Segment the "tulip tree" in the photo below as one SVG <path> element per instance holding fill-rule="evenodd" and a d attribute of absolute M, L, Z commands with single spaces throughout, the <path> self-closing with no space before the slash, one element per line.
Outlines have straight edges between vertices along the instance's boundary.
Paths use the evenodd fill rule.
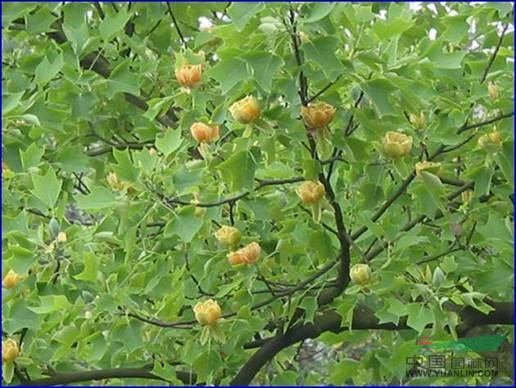
<path fill-rule="evenodd" d="M 93 384 L 102 380 L 109 385 L 386 384 L 512 384 L 513 264 L 513 3 L 137 3 L 32 3 L 2 3 L 3 67 L 2 136 L 3 278 L 11 271 L 2 292 L 2 335 L 10 350 L 3 363 L 3 384 Z M 407 358 L 427 354 L 415 344 L 422 335 L 436 342 L 496 333 L 506 337 L 497 353 L 500 373 L 495 377 L 409 377 L 406 372 L 425 366 L 405 363 Z M 326 353 L 322 360 L 304 353 L 315 344 Z M 471 349 L 466 356 L 482 356 Z"/>

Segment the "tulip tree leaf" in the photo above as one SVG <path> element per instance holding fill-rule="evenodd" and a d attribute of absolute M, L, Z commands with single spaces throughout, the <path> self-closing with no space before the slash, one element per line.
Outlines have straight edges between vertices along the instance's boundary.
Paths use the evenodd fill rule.
<path fill-rule="evenodd" d="M 257 166 L 256 157 L 249 151 L 239 151 L 218 166 L 224 181 L 228 184 L 231 191 L 238 191 L 244 189 L 251 189 L 254 184 L 254 176 Z"/>
<path fill-rule="evenodd" d="M 57 177 L 55 172 L 53 168 L 49 168 L 46 174 L 42 176 L 33 175 L 32 179 L 34 187 L 31 193 L 40 200 L 49 208 L 53 208 L 56 203 L 60 193 L 62 186 L 62 180 Z"/>

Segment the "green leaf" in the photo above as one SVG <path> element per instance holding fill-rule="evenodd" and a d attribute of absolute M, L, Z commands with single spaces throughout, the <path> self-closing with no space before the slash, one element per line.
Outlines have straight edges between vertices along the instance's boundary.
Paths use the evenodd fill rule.
<path fill-rule="evenodd" d="M 271 91 L 272 81 L 277 71 L 284 63 L 281 58 L 269 52 L 253 52 L 242 58 L 248 62 L 253 70 L 255 78 L 258 84 L 268 93 Z"/>
<path fill-rule="evenodd" d="M 62 184 L 62 180 L 57 178 L 54 170 L 51 166 L 47 172 L 44 176 L 34 175 L 32 177 L 34 187 L 31 191 L 31 193 L 45 204 L 48 208 L 52 209 L 57 201 L 61 190 Z"/>
<path fill-rule="evenodd" d="M 27 22 L 26 30 L 31 34 L 36 34 L 50 31 L 50 27 L 52 23 L 56 18 L 56 16 L 52 15 L 50 11 L 49 11 L 47 7 L 43 7 L 33 13 L 28 14 L 26 18 Z"/>
<path fill-rule="evenodd" d="M 182 142 L 181 135 L 181 131 L 178 129 L 172 130 L 174 129 L 167 129 L 164 134 L 156 138 L 155 143 L 158 150 L 163 153 L 165 157 L 166 157 L 175 151 L 179 148 Z"/>
<path fill-rule="evenodd" d="M 411 303 L 406 306 L 408 314 L 407 325 L 411 327 L 420 333 L 424 330 L 427 325 L 433 322 L 433 315 L 431 310 L 421 304 L 415 303 Z"/>
<path fill-rule="evenodd" d="M 376 79 L 367 81 L 362 84 L 362 87 L 364 91 L 369 97 L 373 103 L 376 111 L 379 117 L 381 118 L 387 115 L 393 114 L 396 112 L 389 100 L 393 92 L 397 89 L 388 80 L 384 79 Z"/>
<path fill-rule="evenodd" d="M 66 296 L 62 295 L 48 295 L 39 297 L 40 305 L 39 307 L 29 307 L 29 311 L 30 310 L 37 314 L 46 314 L 58 311 L 66 311 L 71 305 Z"/>
<path fill-rule="evenodd" d="M 108 83 L 107 97 L 111 98 L 118 93 L 126 92 L 136 96 L 140 96 L 140 90 L 138 76 L 130 70 L 130 61 L 127 60 L 122 62 L 117 66 L 113 70 L 110 76 Z"/>
<path fill-rule="evenodd" d="M 250 77 L 250 71 L 246 62 L 236 58 L 225 60 L 220 62 L 206 72 L 206 75 L 217 81 L 220 85 L 222 93 L 227 93 L 236 85 L 248 80 Z"/>
<path fill-rule="evenodd" d="M 386 21 L 380 20 L 375 23 L 373 27 L 373 31 L 380 40 L 388 40 L 393 37 L 399 35 L 413 26 L 413 22 L 402 17 L 398 17 L 398 18 L 391 20 Z"/>
<path fill-rule="evenodd" d="M 231 191 L 238 191 L 244 189 L 252 190 L 254 183 L 254 176 L 257 166 L 256 159 L 250 151 L 239 151 L 217 167 L 220 169 L 223 180 L 228 184 Z"/>
<path fill-rule="evenodd" d="M 194 371 L 198 374 L 198 378 L 202 380 L 215 373 L 219 369 L 223 367 L 223 362 L 218 352 L 213 349 L 209 349 L 196 358 L 193 363 L 193 367 Z"/>
<path fill-rule="evenodd" d="M 233 2 L 227 10 L 227 12 L 237 30 L 242 30 L 249 22 L 254 15 L 263 9 L 264 4 L 259 2 Z"/>
<path fill-rule="evenodd" d="M 356 376 L 356 371 L 360 366 L 360 362 L 356 360 L 348 358 L 345 358 L 336 365 L 332 366 L 329 379 L 329 383 L 336 386 L 343 386 L 349 384 L 348 380 Z"/>
<path fill-rule="evenodd" d="M 96 282 L 99 269 L 100 265 L 99 261 L 98 256 L 94 254 L 89 252 L 85 252 L 83 256 L 82 264 L 84 265 L 83 271 L 77 275 L 74 276 L 75 279 L 90 282 Z"/>
<path fill-rule="evenodd" d="M 26 172 L 30 167 L 35 167 L 39 165 L 41 159 L 45 152 L 44 148 L 40 147 L 35 143 L 33 143 L 25 150 L 20 150 L 20 156 L 23 168 Z"/>
<path fill-rule="evenodd" d="M 102 21 L 99 26 L 100 35 L 105 42 L 108 42 L 112 39 L 118 34 L 123 33 L 123 29 L 125 25 L 131 16 L 127 11 L 125 7 L 121 7 L 119 11 L 114 15 L 107 13 Z"/>
<path fill-rule="evenodd" d="M 111 190 L 104 187 L 98 186 L 94 186 L 90 188 L 91 190 L 90 194 L 84 195 L 77 195 L 77 205 L 80 209 L 92 211 L 99 210 L 111 207 L 116 204 L 116 200 Z"/>
<path fill-rule="evenodd" d="M 333 81 L 343 70 L 343 64 L 336 56 L 337 46 L 339 42 L 337 38 L 330 36 L 321 37 L 302 44 L 301 48 L 304 52 L 306 56 L 306 59 L 317 63 L 329 81 Z"/>
<path fill-rule="evenodd" d="M 13 333 L 23 328 L 33 329 L 35 330 L 39 328 L 40 322 L 40 317 L 29 309 L 26 304 L 27 302 L 24 300 L 17 300 L 10 309 L 8 314 L 6 314 L 3 324 L 3 330 L 9 333 Z"/>
<path fill-rule="evenodd" d="M 310 4 L 311 8 L 307 13 L 306 17 L 300 18 L 300 22 L 307 24 L 315 22 L 320 20 L 329 15 L 334 8 L 337 3 L 327 2 L 318 2 Z"/>
<path fill-rule="evenodd" d="M 152 99 L 147 102 L 148 106 L 147 110 L 143 116 L 150 120 L 154 120 L 156 116 L 162 114 L 168 110 L 173 103 L 174 99 L 174 96 L 168 96 L 163 98 L 156 98 Z"/>
<path fill-rule="evenodd" d="M 63 55 L 60 53 L 52 59 L 49 59 L 49 56 L 44 57 L 40 64 L 36 68 L 34 73 L 35 75 L 35 82 L 40 86 L 44 86 L 57 75 L 62 68 L 64 64 Z"/>
<path fill-rule="evenodd" d="M 195 236 L 200 229 L 203 223 L 203 220 L 195 215 L 195 206 L 188 206 L 183 208 L 178 212 L 176 217 L 169 221 L 166 226 L 164 232 L 166 236 L 176 235 L 180 237 L 182 241 L 186 242 L 190 242 Z"/>
<path fill-rule="evenodd" d="M 296 372 L 287 370 L 288 371 L 283 371 L 283 372 L 276 375 L 271 382 L 271 385 L 284 386 L 295 386 L 297 385 L 298 375 Z"/>

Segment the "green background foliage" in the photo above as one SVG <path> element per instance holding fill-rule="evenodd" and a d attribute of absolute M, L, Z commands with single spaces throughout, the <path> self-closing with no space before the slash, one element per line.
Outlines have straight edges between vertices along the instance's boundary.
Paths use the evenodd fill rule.
<path fill-rule="evenodd" d="M 11 269 L 24 276 L 22 284 L 2 292 L 3 334 L 23 344 L 15 364 L 4 364 L 4 384 L 75 375 L 78 371 L 115 370 L 108 384 L 165 384 L 211 383 L 300 384 L 487 384 L 491 378 L 407 378 L 405 358 L 416 354 L 415 339 L 424 333 L 436 341 L 472 335 L 469 329 L 487 322 L 488 313 L 513 304 L 513 50 L 512 3 L 428 3 L 417 6 L 406 3 L 211 3 L 3 3 L 2 157 L 9 169 L 3 171 L 2 274 Z M 230 267 L 226 258 L 228 251 L 213 236 L 219 226 L 232 224 L 243 233 L 242 244 L 259 241 L 263 252 L 256 266 Z M 191 306 L 209 297 L 218 301 L 226 317 L 219 324 L 227 340 L 200 345 L 201 327 L 195 323 Z M 310 135 L 299 116 L 303 100 L 314 98 L 338 109 L 326 140 Z M 304 179 L 321 179 L 327 188 L 319 224 L 296 196 L 296 186 Z M 262 108 L 261 119 L 251 125 L 251 137 L 243 136 L 246 127 L 232 119 L 227 107 L 246 95 L 256 96 Z M 383 157 L 379 145 L 387 131 L 399 131 L 414 137 L 411 154 L 395 162 Z M 198 63 L 201 50 L 206 58 L 202 84 L 188 92 L 178 84 L 173 71 L 178 61 Z M 202 159 L 188 128 L 197 120 L 219 124 L 222 137 L 209 146 L 209 157 Z M 507 336 L 508 355 L 500 352 L 500 376 L 493 382 L 512 385 L 512 326 L 490 325 L 475 334 L 497 331 Z M 348 283 L 348 266 L 368 261 L 374 277 L 366 289 Z M 314 336 L 325 351 L 325 359 L 308 365 L 297 342 Z M 442 163 L 441 173 L 414 178 L 414 164 L 427 158 Z M 503 135 L 501 147 L 480 148 L 477 139 L 495 128 Z M 407 115 L 423 112 L 427 120 L 424 130 L 413 129 Z M 127 187 L 113 191 L 105 178 L 113 171 Z M 500 97 L 492 100 L 488 93 L 489 81 L 498 86 Z M 55 242 L 59 232 L 66 232 L 67 242 Z M 469 202 L 460 195 L 469 189 L 474 192 Z"/>

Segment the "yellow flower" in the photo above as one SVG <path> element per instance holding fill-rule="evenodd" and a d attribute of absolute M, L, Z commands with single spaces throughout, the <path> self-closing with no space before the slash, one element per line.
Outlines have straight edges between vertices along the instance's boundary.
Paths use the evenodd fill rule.
<path fill-rule="evenodd" d="M 434 174 L 438 174 L 440 170 L 441 166 L 441 163 L 437 162 L 426 161 L 422 161 L 415 164 L 416 175 L 419 176 L 421 171 L 425 171 Z"/>
<path fill-rule="evenodd" d="M 57 241 L 60 242 L 66 242 L 67 240 L 67 234 L 64 232 L 59 232 L 57 236 Z"/>
<path fill-rule="evenodd" d="M 482 148 L 484 148 L 492 145 L 497 147 L 501 146 L 503 140 L 500 132 L 499 132 L 495 130 L 493 132 L 486 134 L 482 135 L 478 140 L 478 146 Z"/>
<path fill-rule="evenodd" d="M 494 83 L 490 81 L 489 83 L 488 81 L 488 94 L 491 100 L 496 101 L 500 96 L 500 92 L 498 86 Z"/>
<path fill-rule="evenodd" d="M 23 278 L 24 277 L 12 270 L 9 270 L 5 276 L 3 280 L 2 285 L 4 288 L 9 289 L 16 287 L 20 282 Z"/>
<path fill-rule="evenodd" d="M 313 129 L 317 129 L 325 127 L 332 121 L 335 115 L 336 109 L 331 105 L 324 102 L 320 102 L 315 104 L 309 104 L 301 108 L 301 114 L 304 121 L 308 128 Z"/>
<path fill-rule="evenodd" d="M 402 133 L 389 131 L 383 138 L 382 141 L 383 151 L 386 156 L 396 159 L 400 157 L 408 155 L 410 153 L 412 146 L 412 137 L 406 135 Z"/>
<path fill-rule="evenodd" d="M 18 356 L 20 351 L 17 342 L 12 339 L 8 339 L 4 341 L 2 341 L 2 361 L 5 362 L 11 362 L 15 360 Z"/>
<path fill-rule="evenodd" d="M 238 250 L 234 252 L 230 252 L 227 256 L 228 260 L 231 265 L 244 264 L 251 264 L 255 263 L 258 259 L 261 253 L 261 248 L 259 244 L 255 242 L 253 242 Z"/>
<path fill-rule="evenodd" d="M 191 126 L 190 130 L 193 137 L 198 143 L 206 143 L 214 141 L 219 138 L 219 127 L 216 125 L 210 126 L 200 122 L 196 122 Z"/>
<path fill-rule="evenodd" d="M 202 77 L 202 64 L 196 65 L 185 64 L 175 70 L 175 75 L 177 80 L 182 86 L 187 87 L 193 87 L 197 86 L 200 82 Z"/>
<path fill-rule="evenodd" d="M 204 302 L 200 302 L 196 304 L 193 308 L 196 320 L 203 325 L 214 326 L 216 325 L 222 314 L 221 308 L 217 302 L 211 299 L 209 299 Z"/>
<path fill-rule="evenodd" d="M 107 174 L 106 179 L 108 184 L 113 190 L 117 191 L 121 191 L 127 187 L 128 187 L 128 183 L 123 181 L 119 179 L 117 174 L 115 172 L 111 172 Z"/>
<path fill-rule="evenodd" d="M 318 202 L 322 199 L 325 194 L 325 190 L 324 186 L 321 182 L 317 181 L 305 181 L 298 187 L 297 192 L 298 195 L 304 203 L 309 204 L 313 204 Z"/>
<path fill-rule="evenodd" d="M 258 103 L 256 99 L 252 96 L 248 96 L 238 101 L 237 101 L 230 106 L 229 110 L 233 118 L 237 121 L 243 124 L 250 123 L 254 121 L 259 117 L 260 113 L 260 108 Z"/>
<path fill-rule="evenodd" d="M 426 118 L 423 112 L 419 112 L 421 113 L 419 115 L 412 113 L 409 114 L 409 120 L 413 127 L 417 129 L 424 129 L 426 126 Z"/>
<path fill-rule="evenodd" d="M 230 246 L 234 246 L 239 243 L 241 238 L 241 234 L 239 230 L 233 227 L 229 226 L 222 226 L 215 234 L 218 241 L 225 245 Z"/>
<path fill-rule="evenodd" d="M 366 284 L 370 281 L 371 273 L 370 267 L 366 264 L 356 264 L 350 268 L 350 272 L 349 273 L 351 281 L 356 284 L 362 285 Z"/>

